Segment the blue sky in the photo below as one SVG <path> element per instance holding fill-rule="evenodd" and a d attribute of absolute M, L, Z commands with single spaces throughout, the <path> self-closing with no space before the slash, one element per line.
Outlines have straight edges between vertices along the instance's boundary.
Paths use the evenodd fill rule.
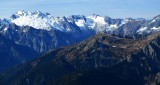
<path fill-rule="evenodd" d="M 148 18 L 152 18 L 157 15 L 160 14 L 160 0 L 0 0 L 1 3 L 0 8 L 0 18 L 7 18 L 11 16 L 11 14 L 15 13 L 19 10 L 32 11 L 32 12 L 37 11 L 48 12 L 52 15 L 56 17 L 57 16 L 62 16 L 77 15 L 87 15 L 98 14 L 102 16 L 106 16 L 105 15 L 109 16 L 113 18 L 124 18 L 129 17 L 138 18 L 140 17 L 150 19 Z"/>

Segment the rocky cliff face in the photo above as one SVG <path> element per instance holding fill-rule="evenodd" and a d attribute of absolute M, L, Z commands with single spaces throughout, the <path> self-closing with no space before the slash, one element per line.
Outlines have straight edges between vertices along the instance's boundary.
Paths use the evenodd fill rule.
<path fill-rule="evenodd" d="M 135 63 L 135 64 L 134 68 L 135 66 L 139 67 L 139 71 L 143 71 L 140 73 L 138 74 L 141 75 L 142 75 L 145 80 L 146 82 L 147 80 L 147 84 L 150 85 L 158 85 L 160 82 L 158 79 L 159 79 L 159 75 L 160 67 L 159 68 L 160 62 L 160 52 L 159 54 L 160 50 L 160 36 L 157 37 L 157 38 L 152 41 L 139 52 L 136 54 L 131 55 L 133 56 L 131 62 Z"/>
<path fill-rule="evenodd" d="M 16 44 L 12 41 L 8 39 L 7 40 L 4 36 L 0 35 L 0 59 L 1 57 L 0 62 L 0 72 L 4 71 L 4 70 L 8 69 L 13 66 L 19 64 L 25 63 L 27 61 L 31 60 L 36 57 L 39 56 L 39 55 L 40 54 L 35 51 L 27 47 Z"/>
<path fill-rule="evenodd" d="M 7 38 L 8 38 L 14 41 L 15 43 L 32 48 L 34 50 L 40 53 L 43 53 L 50 50 L 50 49 L 59 47 L 64 46 L 70 45 L 81 41 L 85 39 L 94 34 L 94 32 L 86 33 L 88 32 L 84 33 L 80 32 L 81 33 L 73 34 L 67 33 L 57 30 L 48 31 L 46 30 L 36 29 L 32 27 L 26 26 L 20 27 L 14 24 L 11 24 L 6 27 L 7 26 L 5 26 L 0 29 L 0 33 Z M 8 30 L 5 30 L 6 29 Z"/>

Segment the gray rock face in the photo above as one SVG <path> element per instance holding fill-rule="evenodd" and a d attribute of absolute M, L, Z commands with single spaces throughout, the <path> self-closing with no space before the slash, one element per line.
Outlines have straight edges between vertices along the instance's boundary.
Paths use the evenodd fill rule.
<path fill-rule="evenodd" d="M 139 34 L 137 34 L 137 30 L 139 30 L 141 28 L 142 24 L 146 23 L 146 21 L 145 20 L 135 21 L 137 20 L 134 20 L 130 21 L 127 23 L 123 25 L 116 30 L 114 34 L 117 34 L 124 37 L 126 36 L 135 38 L 133 37 L 137 38 L 135 37 Z M 142 33 L 142 35 L 143 35 L 143 34 Z"/>
<path fill-rule="evenodd" d="M 67 33 L 56 30 L 52 30 L 50 31 L 34 29 L 34 28 L 28 26 L 22 27 L 17 26 L 14 24 L 12 24 L 7 27 L 3 27 L 0 29 L 0 33 L 5 36 L 5 37 L 10 39 L 14 41 L 15 43 L 25 46 L 27 46 L 40 53 L 42 53 L 50 50 L 50 49 L 59 47 L 64 46 L 71 45 L 75 43 L 79 42 L 85 39 L 94 34 L 94 32 L 86 32 L 86 33 L 79 31 L 79 33 L 75 34 Z M 4 31 L 4 29 L 7 29 L 7 31 Z"/>
<path fill-rule="evenodd" d="M 160 36 L 159 36 L 147 45 L 139 52 L 134 55 L 133 54 L 132 60 L 132 64 L 133 62 L 135 66 L 136 65 L 141 73 L 138 74 L 144 77 L 141 78 L 144 78 L 147 84 L 150 85 L 158 85 L 160 82 L 159 80 L 158 80 L 160 76 L 159 77 L 160 67 Z"/>

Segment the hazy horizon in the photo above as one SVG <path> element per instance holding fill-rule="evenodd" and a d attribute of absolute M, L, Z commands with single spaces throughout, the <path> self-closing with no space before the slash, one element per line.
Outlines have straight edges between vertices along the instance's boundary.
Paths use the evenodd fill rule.
<path fill-rule="evenodd" d="M 160 4 L 159 6 L 160 0 L 122 0 L 124 1 L 118 0 L 68 0 L 70 1 L 62 0 L 37 0 L 33 1 L 29 0 L 25 1 L 19 0 L 13 0 L 15 1 L 9 0 L 3 1 L 1 0 L 0 10 L 1 12 L 0 17 L 1 19 L 6 18 L 8 18 L 13 14 L 20 10 L 30 11 L 34 12 L 35 11 L 48 12 L 55 17 L 60 16 L 80 15 L 84 15 L 89 16 L 87 15 L 97 14 L 103 16 L 108 16 L 114 18 L 125 18 L 129 17 L 136 18 L 143 18 L 150 19 L 160 14 Z"/>

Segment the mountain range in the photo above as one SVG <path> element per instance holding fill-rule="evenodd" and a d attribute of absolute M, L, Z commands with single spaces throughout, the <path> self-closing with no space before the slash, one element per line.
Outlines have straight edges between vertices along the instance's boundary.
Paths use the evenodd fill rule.
<path fill-rule="evenodd" d="M 53 48 L 70 45 L 79 42 L 92 36 L 100 32 L 105 32 L 109 34 L 113 34 L 118 35 L 124 37 L 137 38 L 156 33 L 156 32 L 160 31 L 160 16 L 157 16 L 150 20 L 146 20 L 141 18 L 135 19 L 130 18 L 120 19 L 113 19 L 107 16 L 103 17 L 99 15 L 94 14 L 91 16 L 78 15 L 74 15 L 67 17 L 57 17 L 55 18 L 48 13 L 43 13 L 39 11 L 33 12 L 28 11 L 28 12 L 23 11 L 19 11 L 15 14 L 13 14 L 10 18 L 6 19 L 0 20 L 0 34 L 1 34 L 8 38 L 12 40 L 16 43 L 22 45 L 27 46 L 40 53 L 46 52 Z"/>
<path fill-rule="evenodd" d="M 121 18 L 114 19 L 107 16 L 102 16 L 94 14 L 90 16 L 78 15 L 72 15 L 68 17 L 54 17 L 47 13 L 43 13 L 39 11 L 32 12 L 28 11 L 19 11 L 8 18 L 0 20 L 0 55 L 2 55 L 0 61 L 0 72 L 2 72 L 0 75 L 0 84 L 5 85 L 71 85 L 104 85 L 108 84 L 113 85 L 121 84 L 126 85 L 157 85 L 160 83 L 159 78 L 160 78 L 159 74 L 160 70 L 159 66 L 160 48 L 160 15 L 157 16 L 150 20 L 139 18 L 135 19 L 131 18 L 119 19 Z"/>
<path fill-rule="evenodd" d="M 160 62 L 159 60 L 160 54 L 160 33 L 155 34 L 147 37 L 143 39 L 132 39 L 120 38 L 116 36 L 108 35 L 105 33 L 100 33 L 80 43 L 74 45 L 61 48 L 55 49 L 32 61 L 20 66 L 18 66 L 6 72 L 1 74 L 1 83 L 8 85 L 65 85 L 89 85 L 87 84 L 100 85 L 98 84 L 104 85 L 108 84 L 113 85 L 121 84 L 126 85 L 143 85 L 147 84 L 150 85 L 154 84 L 157 85 L 160 83 L 159 78 L 159 74 L 160 70 L 159 66 Z"/>

